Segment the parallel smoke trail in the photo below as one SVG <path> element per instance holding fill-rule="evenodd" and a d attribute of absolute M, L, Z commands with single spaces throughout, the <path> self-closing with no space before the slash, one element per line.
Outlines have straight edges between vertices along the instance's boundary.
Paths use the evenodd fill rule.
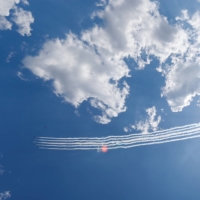
<path fill-rule="evenodd" d="M 145 134 L 132 134 L 121 136 L 94 137 L 89 137 L 69 138 L 65 138 L 43 137 L 38 137 L 34 139 L 34 143 L 41 149 L 64 150 L 88 150 L 97 149 L 104 145 L 109 149 L 130 148 L 134 147 L 150 145 L 159 144 L 184 140 L 200 137 L 200 123 L 196 124 L 192 124 L 184 126 L 177 127 L 164 130 L 156 131 L 151 133 Z"/>

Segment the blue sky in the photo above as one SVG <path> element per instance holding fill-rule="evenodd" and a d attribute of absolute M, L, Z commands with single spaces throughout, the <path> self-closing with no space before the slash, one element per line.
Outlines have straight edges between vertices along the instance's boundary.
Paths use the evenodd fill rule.
<path fill-rule="evenodd" d="M 104 137 L 112 135 L 116 136 L 137 133 L 145 136 L 152 132 L 190 124 L 199 123 L 200 67 L 200 21 L 199 2 L 178 0 L 170 2 L 165 0 L 158 1 L 140 0 L 110 0 L 104 1 L 56 0 L 43 1 L 23 0 L 0 0 L 0 86 L 0 200 L 11 199 L 17 200 L 34 199 L 68 199 L 72 200 L 87 199 L 135 199 L 139 200 L 154 199 L 175 199 L 199 199 L 200 172 L 199 146 L 200 138 L 163 144 L 124 149 L 109 150 L 104 154 L 97 149 L 88 151 L 65 151 L 43 150 L 34 145 L 33 141 L 35 137 Z"/>

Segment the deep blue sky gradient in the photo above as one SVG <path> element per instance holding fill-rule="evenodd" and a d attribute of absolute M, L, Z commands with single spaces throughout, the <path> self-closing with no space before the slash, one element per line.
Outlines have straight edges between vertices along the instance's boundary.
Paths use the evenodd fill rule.
<path fill-rule="evenodd" d="M 156 105 L 158 113 L 162 115 L 161 129 L 193 123 L 200 121 L 199 109 L 196 105 L 197 98 L 186 108 L 180 113 L 172 113 L 165 99 L 160 97 L 161 88 L 164 84 L 164 78 L 155 70 L 158 64 L 155 60 L 143 70 L 136 70 L 134 65 L 131 61 L 127 61 L 131 70 L 131 78 L 125 79 L 130 86 L 130 94 L 126 102 L 127 112 L 120 114 L 117 118 L 113 118 L 111 123 L 106 125 L 98 124 L 92 120 L 92 114 L 88 113 L 88 109 L 93 113 L 99 112 L 90 107 L 89 102 L 85 102 L 77 109 L 81 116 L 74 114 L 76 109 L 68 103 L 63 102 L 63 99 L 57 97 L 52 91 L 51 82 L 46 82 L 36 77 L 26 69 L 22 69 L 21 60 L 28 54 L 35 55 L 45 41 L 52 38 L 64 38 L 69 31 L 80 34 L 81 30 L 91 27 L 93 23 L 89 17 L 95 8 L 95 1 L 67 0 L 48 0 L 37 1 L 29 0 L 29 8 L 33 14 L 35 21 L 32 26 L 33 30 L 31 37 L 21 37 L 16 31 L 1 31 L 0 46 L 0 146 L 0 152 L 3 156 L 0 160 L 0 164 L 4 167 L 5 173 L 0 176 L 0 192 L 10 190 L 13 200 L 56 200 L 94 200 L 106 200 L 110 199 L 121 200 L 144 200 L 148 199 L 157 200 L 189 200 L 200 200 L 200 159 L 199 155 L 200 149 L 200 139 L 189 140 L 180 142 L 126 149 L 112 150 L 104 154 L 96 151 L 51 151 L 38 149 L 32 142 L 35 136 L 71 137 L 120 135 L 124 134 L 123 127 L 134 123 L 135 120 L 139 120 L 144 116 L 146 108 Z M 171 2 L 160 0 L 160 12 L 167 16 L 174 18 L 183 7 L 188 7 L 193 11 L 198 3 L 191 4 L 185 1 L 175 1 Z M 27 81 L 22 81 L 17 75 L 18 70 L 22 70 Z M 8 64 L 5 60 L 11 51 L 16 52 Z M 166 115 L 160 111 L 161 107 L 165 110 Z"/>

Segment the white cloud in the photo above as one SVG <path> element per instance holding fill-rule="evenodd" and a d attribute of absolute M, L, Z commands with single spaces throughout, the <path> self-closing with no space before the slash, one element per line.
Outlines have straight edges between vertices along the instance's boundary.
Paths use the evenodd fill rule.
<path fill-rule="evenodd" d="M 163 89 L 163 94 L 167 99 L 168 103 L 174 113 L 175 112 L 182 111 L 183 108 L 189 105 L 192 100 L 196 95 L 200 95 L 200 83 L 199 85 L 200 79 L 200 65 L 199 63 L 200 59 L 199 59 L 195 62 L 179 62 L 174 65 L 167 74 L 166 77 L 166 85 Z"/>
<path fill-rule="evenodd" d="M 129 131 L 128 127 L 124 127 L 124 132 L 128 132 Z"/>
<path fill-rule="evenodd" d="M 22 36 L 26 35 L 29 36 L 31 35 L 30 32 L 31 31 L 30 24 L 34 22 L 34 19 L 31 13 L 31 12 L 23 10 L 21 7 L 20 9 L 18 5 L 20 1 L 20 0 L 0 0 L 0 30 L 11 30 L 12 26 L 12 24 L 6 17 L 10 16 L 10 10 L 14 10 L 14 13 L 11 14 L 12 18 L 12 21 L 14 21 L 18 27 L 18 31 Z M 30 5 L 29 4 L 27 0 L 21 0 L 22 3 L 26 5 Z"/>
<path fill-rule="evenodd" d="M 150 131 L 154 131 L 158 130 L 159 127 L 158 126 L 161 120 L 161 116 L 155 116 L 157 115 L 156 112 L 157 112 L 155 106 L 152 107 L 147 109 L 146 108 L 147 115 L 146 119 L 142 120 L 138 122 L 137 121 L 135 125 L 131 125 L 131 128 L 134 129 L 141 131 L 143 133 L 148 133 Z"/>
<path fill-rule="evenodd" d="M 11 51 L 7 57 L 6 60 L 6 62 L 10 62 L 11 58 L 15 55 L 15 52 Z"/>
<path fill-rule="evenodd" d="M 93 116 L 97 122 L 105 124 L 109 122 L 112 117 L 116 117 L 120 113 L 126 111 L 125 100 L 130 91 L 128 86 L 124 81 L 124 85 L 119 86 L 120 79 L 128 76 L 128 69 L 123 60 L 126 57 L 131 56 L 138 64 L 138 68 L 143 68 L 146 64 L 150 62 L 149 56 L 154 54 L 162 63 L 173 53 L 181 53 L 185 49 L 187 38 L 181 28 L 177 26 L 170 26 L 166 18 L 159 14 L 157 4 L 148 0 L 143 0 L 139 1 L 133 0 L 110 0 L 107 4 L 104 9 L 93 13 L 93 17 L 99 17 L 103 19 L 105 26 L 101 27 L 96 25 L 91 29 L 82 31 L 80 39 L 70 32 L 64 40 L 57 39 L 46 42 L 36 57 L 30 56 L 26 57 L 23 61 L 25 67 L 29 68 L 35 75 L 46 80 L 53 80 L 54 92 L 76 107 L 80 105 L 85 100 L 90 100 L 92 106 L 102 110 L 102 116 Z"/>
<path fill-rule="evenodd" d="M 24 81 L 28 81 L 28 80 L 24 78 L 23 73 L 19 71 L 18 73 L 17 71 L 17 75 L 20 79 Z"/>
<path fill-rule="evenodd" d="M 26 36 L 30 36 L 31 34 L 31 30 L 32 30 L 30 26 L 30 24 L 34 22 L 34 19 L 31 12 L 30 11 L 26 11 L 21 8 L 15 8 L 15 11 L 12 18 L 12 21 L 15 22 L 18 27 L 18 30 L 17 31 L 23 36 L 28 35 Z"/>
<path fill-rule="evenodd" d="M 157 116 L 156 118 L 156 109 L 154 106 L 151 108 L 146 109 L 147 114 L 148 116 L 144 121 L 140 121 L 135 124 L 135 128 L 136 130 L 140 130 L 143 133 L 148 133 L 150 131 L 154 131 L 158 130 L 158 126 L 161 120 L 161 116 Z"/>
<path fill-rule="evenodd" d="M 11 30 L 12 26 L 12 22 L 11 24 L 5 17 L 1 16 L 0 17 L 0 30 L 7 30 L 7 29 Z"/>
<path fill-rule="evenodd" d="M 108 57 L 98 55 L 93 48 L 89 46 L 72 34 L 68 34 L 65 40 L 56 39 L 45 43 L 42 49 L 37 56 L 34 57 L 30 56 L 26 57 L 23 61 L 24 66 L 28 68 L 36 75 L 46 80 L 53 80 L 54 91 L 58 96 L 62 96 L 66 101 L 77 107 L 85 100 L 89 100 L 92 106 L 103 111 L 103 116 L 95 116 L 94 119 L 100 123 L 108 123 L 112 117 L 116 117 L 120 112 L 124 112 L 126 110 L 125 103 L 125 99 L 130 90 L 128 86 L 125 82 L 121 85 L 122 89 L 118 88 L 118 81 L 123 77 L 128 75 L 129 70 L 122 60 L 115 60 Z"/>
<path fill-rule="evenodd" d="M 75 110 L 74 113 L 78 116 L 80 116 L 80 114 L 78 110 Z"/>
<path fill-rule="evenodd" d="M 200 100 L 197 101 L 197 106 L 200 107 Z"/>
<path fill-rule="evenodd" d="M 26 0 L 21 0 L 23 4 L 28 5 L 29 5 L 29 2 Z"/>
<path fill-rule="evenodd" d="M 106 0 L 100 0 L 97 4 L 96 2 L 96 6 L 100 6 L 99 7 L 107 5 L 106 4 Z"/>
<path fill-rule="evenodd" d="M 182 56 L 172 56 L 172 62 L 170 65 L 166 65 L 162 72 L 166 78 L 166 84 L 163 89 L 162 96 L 166 97 L 169 105 L 174 113 L 175 112 L 181 111 L 184 107 L 188 106 L 196 95 L 200 95 L 200 83 L 199 85 L 200 79 L 200 14 L 198 11 L 191 17 L 188 16 L 187 11 L 183 11 L 182 17 L 176 19 L 182 20 L 181 21 L 191 26 L 191 28 L 187 30 L 188 37 L 190 41 L 190 44 L 187 49 Z"/>
<path fill-rule="evenodd" d="M 52 80 L 55 93 L 76 107 L 80 105 L 85 100 L 89 100 L 92 106 L 101 110 L 103 115 L 93 117 L 97 122 L 105 124 L 110 122 L 111 118 L 126 110 L 125 100 L 129 92 L 129 88 L 127 84 L 119 85 L 121 79 L 128 76 L 128 68 L 123 60 L 126 56 L 134 59 L 138 66 L 138 69 L 142 69 L 151 62 L 150 56 L 157 58 L 159 62 L 158 71 L 162 73 L 166 78 L 166 85 L 162 90 L 162 96 L 166 97 L 169 105 L 173 111 L 181 111 L 183 107 L 188 106 L 195 95 L 199 95 L 200 87 L 198 83 L 199 79 L 199 69 L 200 19 L 199 11 L 190 18 L 186 9 L 182 11 L 182 16 L 176 18 L 174 24 L 170 24 L 165 16 L 159 14 L 158 4 L 149 0 L 109 0 L 108 2 L 102 1 L 104 7 L 92 13 L 92 18 L 98 17 L 103 20 L 103 26 L 94 25 L 91 29 L 82 31 L 79 38 L 71 33 L 67 34 L 66 39 L 56 39 L 47 41 L 39 52 L 37 56 L 28 56 L 23 61 L 25 67 L 29 69 L 37 76 L 45 80 Z"/>
<path fill-rule="evenodd" d="M 10 10 L 14 8 L 14 6 L 20 2 L 20 0 L 0 0 L 0 16 L 9 16 L 10 12 Z"/>
<path fill-rule="evenodd" d="M 0 30 L 4 30 L 8 29 L 11 30 L 12 24 L 12 23 L 7 20 L 6 17 L 7 16 L 11 15 L 10 14 L 10 10 L 14 8 L 15 4 L 18 4 L 19 2 L 19 0 L 0 0 Z"/>
<path fill-rule="evenodd" d="M 98 53 L 110 54 L 118 58 L 121 58 L 130 56 L 136 61 L 140 69 L 144 68 L 146 64 L 150 63 L 149 55 L 154 55 L 161 63 L 165 62 L 172 53 L 177 54 L 182 54 L 188 46 L 187 38 L 187 34 L 183 31 L 181 27 L 177 25 L 173 26 L 168 23 L 167 18 L 161 15 L 158 10 L 158 3 L 147 0 L 135 1 L 137 0 L 116 0 L 114 1 L 110 0 L 104 11 L 97 11 L 92 14 L 92 17 L 99 17 L 103 19 L 105 26 L 100 28 L 96 26 L 90 30 L 85 31 L 81 38 L 86 41 L 91 45 L 98 46 Z"/>
<path fill-rule="evenodd" d="M 11 197 L 10 191 L 6 191 L 2 193 L 0 193 L 0 200 L 5 200 Z"/>

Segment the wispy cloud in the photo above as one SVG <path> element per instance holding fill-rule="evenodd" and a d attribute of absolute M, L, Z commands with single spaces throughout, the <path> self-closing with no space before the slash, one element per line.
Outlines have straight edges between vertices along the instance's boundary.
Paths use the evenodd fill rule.
<path fill-rule="evenodd" d="M 147 118 L 143 121 L 142 120 L 140 121 L 135 124 L 135 128 L 136 130 L 140 130 L 143 133 L 148 133 L 150 131 L 154 131 L 158 130 L 158 126 L 161 121 L 161 116 L 155 116 L 157 115 L 156 112 L 157 112 L 155 106 L 154 106 L 151 108 L 146 109 L 147 114 Z"/>
<path fill-rule="evenodd" d="M 6 62 L 10 62 L 11 58 L 15 55 L 15 52 L 11 51 L 13 52 L 10 52 L 6 59 Z"/>
<path fill-rule="evenodd" d="M 100 0 L 97 4 L 96 2 L 96 6 L 101 6 L 99 7 L 104 6 L 106 5 L 106 0 Z"/>
<path fill-rule="evenodd" d="M 23 4 L 28 5 L 29 5 L 29 2 L 26 0 L 21 0 Z"/>
<path fill-rule="evenodd" d="M 151 131 L 155 131 L 158 130 L 159 126 L 158 128 L 160 121 L 161 123 L 161 117 L 159 114 L 157 117 L 157 112 L 155 106 L 152 107 L 147 109 L 146 108 L 147 117 L 146 117 L 142 120 L 138 121 L 134 124 L 130 125 L 126 127 L 124 127 L 124 130 L 125 132 L 129 132 L 133 130 L 134 129 L 140 131 L 142 132 L 140 133 L 147 133 Z"/>
<path fill-rule="evenodd" d="M 28 81 L 28 80 L 24 78 L 23 73 L 19 71 L 18 73 L 17 71 L 17 75 L 20 79 L 24 81 Z"/>
<path fill-rule="evenodd" d="M 10 191 L 7 191 L 0 193 L 0 200 L 5 200 L 11 197 Z"/>

